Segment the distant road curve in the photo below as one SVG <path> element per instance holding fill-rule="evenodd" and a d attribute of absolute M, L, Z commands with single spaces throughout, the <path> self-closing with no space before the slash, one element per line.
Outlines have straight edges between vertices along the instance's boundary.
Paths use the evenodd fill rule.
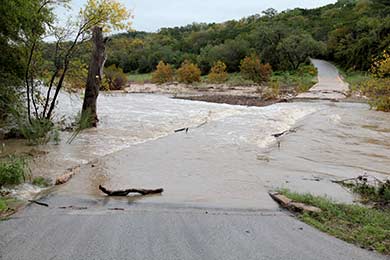
<path fill-rule="evenodd" d="M 348 84 L 343 81 L 340 76 L 339 72 L 336 67 L 332 64 L 324 60 L 312 59 L 312 63 L 318 70 L 318 83 L 314 86 L 307 92 L 298 95 L 296 98 L 301 99 L 317 99 L 336 100 L 340 100 L 346 98 L 347 93 L 349 89 Z"/>

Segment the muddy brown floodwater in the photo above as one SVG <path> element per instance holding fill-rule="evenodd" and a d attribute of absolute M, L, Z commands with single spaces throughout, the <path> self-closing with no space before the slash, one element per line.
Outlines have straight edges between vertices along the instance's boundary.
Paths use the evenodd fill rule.
<path fill-rule="evenodd" d="M 390 115 L 369 110 L 368 105 L 360 104 L 326 102 L 284 103 L 263 107 L 246 107 L 173 99 L 164 95 L 122 94 L 101 94 L 98 105 L 100 118 L 99 128 L 85 131 L 70 145 L 65 143 L 69 134 L 63 133 L 61 145 L 52 144 L 36 148 L 50 152 L 35 159 L 32 165 L 33 174 L 54 178 L 62 173 L 65 168 L 82 163 L 81 171 L 67 184 L 55 191 L 58 195 L 92 198 L 103 198 L 103 194 L 97 189 L 99 184 L 111 189 L 130 188 L 164 188 L 165 192 L 161 196 L 118 198 L 129 202 L 182 204 L 200 206 L 273 209 L 277 207 L 267 194 L 270 189 L 287 188 L 297 191 L 329 196 L 342 202 L 351 202 L 353 198 L 350 193 L 333 183 L 332 179 L 355 177 L 366 172 L 382 178 L 390 176 Z M 80 97 L 73 94 L 62 96 L 58 116 L 76 114 L 81 105 Z M 7 143 L 5 149 L 26 148 L 18 144 Z M 173 133 L 176 128 L 190 127 L 189 132 Z M 278 139 L 271 135 L 293 129 Z"/>

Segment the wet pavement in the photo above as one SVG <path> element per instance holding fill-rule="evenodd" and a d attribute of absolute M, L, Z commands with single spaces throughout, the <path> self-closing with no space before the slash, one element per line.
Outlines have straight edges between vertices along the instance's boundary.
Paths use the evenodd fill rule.
<path fill-rule="evenodd" d="M 318 83 L 314 86 L 307 92 L 298 95 L 295 99 L 311 99 L 334 100 L 340 100 L 345 99 L 349 90 L 348 84 L 343 81 L 336 67 L 332 64 L 326 61 L 321 60 L 311 59 L 312 63 L 318 70 Z"/>

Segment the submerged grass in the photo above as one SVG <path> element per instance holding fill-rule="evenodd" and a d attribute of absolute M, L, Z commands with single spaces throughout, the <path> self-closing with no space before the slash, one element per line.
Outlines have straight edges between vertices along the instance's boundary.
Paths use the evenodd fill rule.
<path fill-rule="evenodd" d="M 39 177 L 35 177 L 32 181 L 32 184 L 36 186 L 38 186 L 42 188 L 44 188 L 50 186 L 50 180 L 48 180 L 48 179 L 41 176 L 37 176 Z"/>
<path fill-rule="evenodd" d="M 0 197 L 0 221 L 4 220 L 12 214 L 15 213 L 16 209 L 22 205 L 23 203 L 17 199 L 5 197 Z"/>
<path fill-rule="evenodd" d="M 340 204 L 326 198 L 318 197 L 308 194 L 300 194 L 281 189 L 280 193 L 297 202 L 303 203 L 320 208 L 323 212 L 314 214 L 312 213 L 304 213 L 299 215 L 299 218 L 306 223 L 315 227 L 322 231 L 348 242 L 355 244 L 363 248 L 371 250 L 375 250 L 386 255 L 390 255 L 390 209 L 385 209 L 381 210 L 357 205 Z"/>

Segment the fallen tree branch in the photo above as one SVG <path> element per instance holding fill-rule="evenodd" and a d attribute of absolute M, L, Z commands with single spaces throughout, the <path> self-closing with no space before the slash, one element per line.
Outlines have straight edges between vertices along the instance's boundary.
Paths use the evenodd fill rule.
<path fill-rule="evenodd" d="M 280 133 L 273 134 L 270 136 L 276 137 L 274 138 L 278 138 L 290 133 L 295 133 L 297 130 L 297 128 L 293 128 L 295 129 L 290 129 L 282 132 Z"/>
<path fill-rule="evenodd" d="M 33 203 L 41 206 L 48 207 L 50 206 L 48 204 L 33 200 L 27 200 L 31 203 Z"/>
<path fill-rule="evenodd" d="M 142 195 L 157 194 L 159 194 L 163 192 L 164 191 L 162 188 L 156 189 L 135 189 L 117 190 L 111 191 L 100 185 L 99 184 L 99 188 L 101 191 L 109 196 L 126 196 L 130 193 L 138 193 Z"/>
<path fill-rule="evenodd" d="M 174 130 L 175 133 L 186 131 L 187 134 L 189 130 L 189 128 L 182 128 L 180 129 Z"/>

